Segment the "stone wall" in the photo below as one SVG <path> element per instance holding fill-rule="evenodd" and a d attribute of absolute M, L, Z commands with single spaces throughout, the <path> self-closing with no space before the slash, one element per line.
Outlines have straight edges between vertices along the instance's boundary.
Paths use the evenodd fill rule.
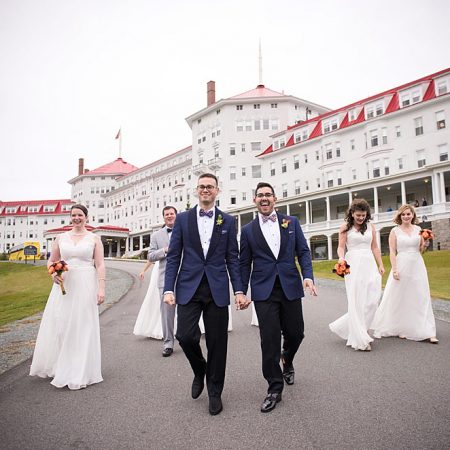
<path fill-rule="evenodd" d="M 440 250 L 450 250 L 450 219 L 446 218 L 448 219 L 443 219 L 432 221 L 432 230 L 435 236 L 435 239 L 433 243 L 433 249 L 436 250 L 440 247 Z"/>

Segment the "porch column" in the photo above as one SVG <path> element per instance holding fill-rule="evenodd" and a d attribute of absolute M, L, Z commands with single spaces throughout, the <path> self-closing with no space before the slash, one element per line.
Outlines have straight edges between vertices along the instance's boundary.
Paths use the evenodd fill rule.
<path fill-rule="evenodd" d="M 330 215 L 331 217 L 330 210 L 330 199 L 328 195 L 325 199 L 326 203 L 326 219 L 328 223 L 330 220 Z"/>
<path fill-rule="evenodd" d="M 440 202 L 443 203 L 446 201 L 445 188 L 445 181 L 444 172 L 440 172 Z"/>
<path fill-rule="evenodd" d="M 286 214 L 289 215 L 290 215 L 290 206 L 288 203 L 286 206 Z"/>
<path fill-rule="evenodd" d="M 310 249 L 311 249 L 311 247 L 310 238 L 308 237 L 306 237 L 307 244 Z"/>
<path fill-rule="evenodd" d="M 431 203 L 434 204 L 439 203 L 439 178 L 438 173 L 433 173 L 431 176 L 431 186 L 432 196 Z"/>
<path fill-rule="evenodd" d="M 139 250 L 142 250 L 143 248 L 143 235 L 140 235 L 139 238 Z"/>
<path fill-rule="evenodd" d="M 379 219 L 378 218 L 379 209 L 378 202 L 378 192 L 377 187 L 375 187 L 373 188 L 374 202 L 374 210 L 375 220 Z"/>
<path fill-rule="evenodd" d="M 306 224 L 310 224 L 310 213 L 309 202 L 307 199 L 305 202 Z"/>
<path fill-rule="evenodd" d="M 253 219 L 255 219 L 257 215 L 257 212 L 255 211 L 253 211 Z"/>
<path fill-rule="evenodd" d="M 238 233 L 240 233 L 241 227 L 241 216 L 239 213 L 237 216 L 237 221 Z"/>
<path fill-rule="evenodd" d="M 402 204 L 406 204 L 406 195 L 405 182 L 403 181 L 401 181 L 401 192 Z"/>
<path fill-rule="evenodd" d="M 121 250 L 120 248 L 121 240 L 119 237 L 117 240 L 117 248 L 116 257 L 121 257 Z"/>
<path fill-rule="evenodd" d="M 328 260 L 331 260 L 332 258 L 332 237 L 330 234 L 328 237 L 327 235 L 327 240 L 328 256 Z"/>
<path fill-rule="evenodd" d="M 112 257 L 112 241 L 110 240 L 106 241 L 108 242 L 108 257 Z"/>
<path fill-rule="evenodd" d="M 348 195 L 349 207 L 351 204 L 353 199 L 352 197 L 352 193 L 353 192 L 349 191 Z"/>

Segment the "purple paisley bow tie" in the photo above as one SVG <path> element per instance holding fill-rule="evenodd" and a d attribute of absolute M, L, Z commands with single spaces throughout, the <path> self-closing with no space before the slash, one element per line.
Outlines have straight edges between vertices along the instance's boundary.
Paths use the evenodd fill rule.
<path fill-rule="evenodd" d="M 207 216 L 208 218 L 212 218 L 213 216 L 213 210 L 206 211 L 202 209 L 200 209 L 199 213 L 200 217 L 204 217 Z"/>
<path fill-rule="evenodd" d="M 262 219 L 263 223 L 265 223 L 269 220 L 273 221 L 271 222 L 275 222 L 277 221 L 277 217 L 275 213 L 272 214 L 268 216 L 264 216 L 263 214 Z"/>

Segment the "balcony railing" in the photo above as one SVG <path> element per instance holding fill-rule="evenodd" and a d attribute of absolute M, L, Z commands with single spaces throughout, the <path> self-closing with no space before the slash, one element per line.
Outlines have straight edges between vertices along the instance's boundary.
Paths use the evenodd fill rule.
<path fill-rule="evenodd" d="M 208 161 L 208 165 L 211 170 L 216 170 L 221 168 L 222 166 L 222 159 L 218 157 L 216 157 L 209 160 Z"/>

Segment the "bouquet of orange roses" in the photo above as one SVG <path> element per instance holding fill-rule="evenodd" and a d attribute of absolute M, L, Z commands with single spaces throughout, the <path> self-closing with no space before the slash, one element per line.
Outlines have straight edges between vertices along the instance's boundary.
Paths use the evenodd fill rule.
<path fill-rule="evenodd" d="M 345 261 L 347 260 L 343 260 L 340 262 L 338 261 L 335 265 L 332 271 L 334 273 L 343 278 L 344 276 L 349 274 L 350 272 L 350 265 Z"/>
<path fill-rule="evenodd" d="M 62 273 L 69 270 L 68 264 L 64 261 L 62 260 L 56 262 L 52 264 L 48 267 L 48 272 L 51 276 L 54 273 L 61 277 Z M 62 294 L 66 296 L 66 293 L 63 282 L 61 281 L 60 285 Z"/>
<path fill-rule="evenodd" d="M 432 231 L 428 229 L 421 229 L 419 233 L 423 238 L 426 241 L 432 240 L 434 239 L 434 235 Z"/>

